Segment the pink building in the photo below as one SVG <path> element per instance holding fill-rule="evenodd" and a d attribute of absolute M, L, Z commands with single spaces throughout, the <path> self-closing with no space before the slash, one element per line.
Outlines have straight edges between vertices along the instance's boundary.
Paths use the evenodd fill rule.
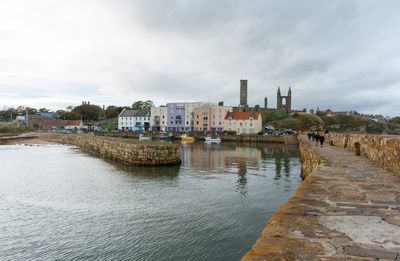
<path fill-rule="evenodd" d="M 224 120 L 227 112 L 232 112 L 232 107 L 220 105 L 206 105 L 204 106 L 198 107 L 193 110 L 194 122 L 194 130 L 197 131 L 221 132 L 224 131 Z"/>

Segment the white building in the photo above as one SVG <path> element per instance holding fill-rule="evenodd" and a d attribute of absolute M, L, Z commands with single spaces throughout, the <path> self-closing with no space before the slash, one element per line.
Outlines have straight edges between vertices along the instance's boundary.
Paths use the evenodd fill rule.
<path fill-rule="evenodd" d="M 118 128 L 120 131 L 131 132 L 136 131 L 140 132 L 149 130 L 150 128 L 150 108 L 146 108 L 142 109 L 136 110 L 131 110 L 125 109 L 119 114 L 118 121 Z"/>
<path fill-rule="evenodd" d="M 165 132 L 167 129 L 167 120 L 168 122 L 167 113 L 167 108 L 166 106 L 163 106 L 159 107 L 153 107 L 151 108 L 150 119 L 150 128 L 155 131 L 161 131 Z"/>
<path fill-rule="evenodd" d="M 262 130 L 262 120 L 260 112 L 227 112 L 224 122 L 224 131 L 235 131 L 237 135 L 242 134 L 255 134 Z"/>

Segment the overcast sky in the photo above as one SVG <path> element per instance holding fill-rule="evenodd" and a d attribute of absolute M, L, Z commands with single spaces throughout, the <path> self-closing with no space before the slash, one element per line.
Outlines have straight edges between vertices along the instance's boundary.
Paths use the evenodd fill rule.
<path fill-rule="evenodd" d="M 221 100 L 230 105 L 239 105 L 239 79 L 248 79 L 249 105 L 262 104 L 265 96 L 269 97 L 269 107 L 275 107 L 277 85 L 285 95 L 288 87 L 292 87 L 294 109 L 315 108 L 339 110 L 356 110 L 360 112 L 390 115 L 400 115 L 400 0 L 353 1 L 349 0 L 277 1 L 203 0 L 106 0 L 0 0 L 0 107 L 21 105 L 62 109 L 69 105 L 79 105 L 83 99 L 101 105 L 129 105 L 139 99 L 151 99 L 158 105 L 176 101 L 204 101 L 217 102 Z"/>

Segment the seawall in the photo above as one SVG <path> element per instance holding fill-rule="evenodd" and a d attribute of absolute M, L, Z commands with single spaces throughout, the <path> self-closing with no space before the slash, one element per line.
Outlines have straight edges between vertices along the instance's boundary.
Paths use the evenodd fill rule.
<path fill-rule="evenodd" d="M 284 144 L 297 145 L 298 141 L 296 137 L 294 136 L 283 136 L 251 135 L 221 135 L 220 137 L 223 142 L 239 142 L 260 143 L 280 143 Z"/>
<path fill-rule="evenodd" d="M 3 144 L 7 144 L 19 141 L 29 140 L 33 139 L 37 139 L 38 137 L 38 135 L 30 134 L 27 135 L 13 136 L 0 137 L 0 145 Z"/>
<path fill-rule="evenodd" d="M 303 137 L 299 139 L 299 148 L 303 164 L 302 171 L 304 179 L 290 199 L 273 214 L 257 241 L 241 260 L 398 260 L 400 256 L 400 177 L 399 173 L 383 169 L 379 166 L 396 169 L 395 161 L 392 157 L 396 155 L 393 150 L 400 139 L 396 137 L 365 135 L 331 134 L 328 140 L 339 146 L 331 146 L 327 144 L 322 148 L 307 140 Z M 363 148 L 361 152 L 356 154 L 359 147 Z M 343 149 L 345 141 L 347 150 Z M 360 154 L 366 157 L 356 156 Z M 372 161 L 366 158 L 372 157 Z M 353 144 L 358 141 L 359 145 Z"/>
<path fill-rule="evenodd" d="M 299 149 L 300 159 L 302 163 L 301 170 L 301 176 L 304 180 L 316 167 L 322 163 L 326 164 L 326 162 L 322 157 L 322 156 L 318 154 L 312 149 L 314 145 L 314 143 L 309 143 L 303 139 L 299 139 Z"/>
<path fill-rule="evenodd" d="M 102 137 L 91 135 L 63 134 L 65 135 L 56 134 L 54 135 L 48 135 L 42 139 L 56 141 L 63 144 L 68 144 L 76 146 L 83 150 L 98 156 L 117 161 L 126 165 L 139 166 L 175 165 L 181 163 L 180 154 L 180 149 L 178 145 L 174 144 L 163 144 L 152 142 L 142 142 L 129 139 Z"/>
<path fill-rule="evenodd" d="M 344 148 L 354 153 L 359 156 L 363 156 L 371 160 L 376 163 L 380 166 L 386 169 L 396 172 L 400 172 L 400 136 L 357 134 L 333 133 L 327 135 L 327 141 L 333 145 L 339 147 Z"/>

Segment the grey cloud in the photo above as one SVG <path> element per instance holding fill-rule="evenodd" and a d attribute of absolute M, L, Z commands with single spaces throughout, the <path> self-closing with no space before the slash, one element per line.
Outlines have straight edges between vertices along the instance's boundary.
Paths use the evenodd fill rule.
<path fill-rule="evenodd" d="M 342 110 L 354 110 L 395 115 L 400 113 L 392 108 L 400 98 L 400 93 L 393 91 L 393 86 L 398 86 L 400 80 L 399 71 L 400 55 L 397 45 L 400 39 L 400 16 L 396 15 L 400 5 L 399 1 L 349 0 L 263 1 L 259 0 L 251 1 L 179 0 L 165 1 L 161 0 L 149 1 L 141 0 L 125 1 L 96 1 L 106 7 L 124 22 L 116 29 L 119 34 L 108 36 L 116 41 L 95 52 L 97 46 L 93 45 L 94 53 L 111 52 L 116 55 L 105 55 L 87 65 L 105 64 L 105 68 L 95 71 L 93 75 L 110 75 L 111 82 L 87 81 L 92 87 L 78 87 L 102 99 L 109 94 L 111 103 L 122 95 L 131 99 L 144 98 L 156 100 L 160 103 L 181 100 L 206 100 L 208 95 L 212 101 L 224 100 L 227 104 L 238 105 L 239 79 L 249 79 L 249 99 L 251 104 L 262 104 L 264 96 L 268 96 L 270 107 L 275 105 L 276 89 L 279 84 L 285 91 L 292 85 L 294 106 L 298 108 L 327 108 Z M 136 37 L 150 46 L 141 53 L 135 45 Z M 134 34 L 133 27 L 141 29 L 145 34 L 126 39 L 121 36 Z M 365 94 L 380 90 L 372 98 Z M 148 59 L 149 54 L 155 57 L 155 61 Z M 126 40 L 127 45 L 121 45 Z"/>

